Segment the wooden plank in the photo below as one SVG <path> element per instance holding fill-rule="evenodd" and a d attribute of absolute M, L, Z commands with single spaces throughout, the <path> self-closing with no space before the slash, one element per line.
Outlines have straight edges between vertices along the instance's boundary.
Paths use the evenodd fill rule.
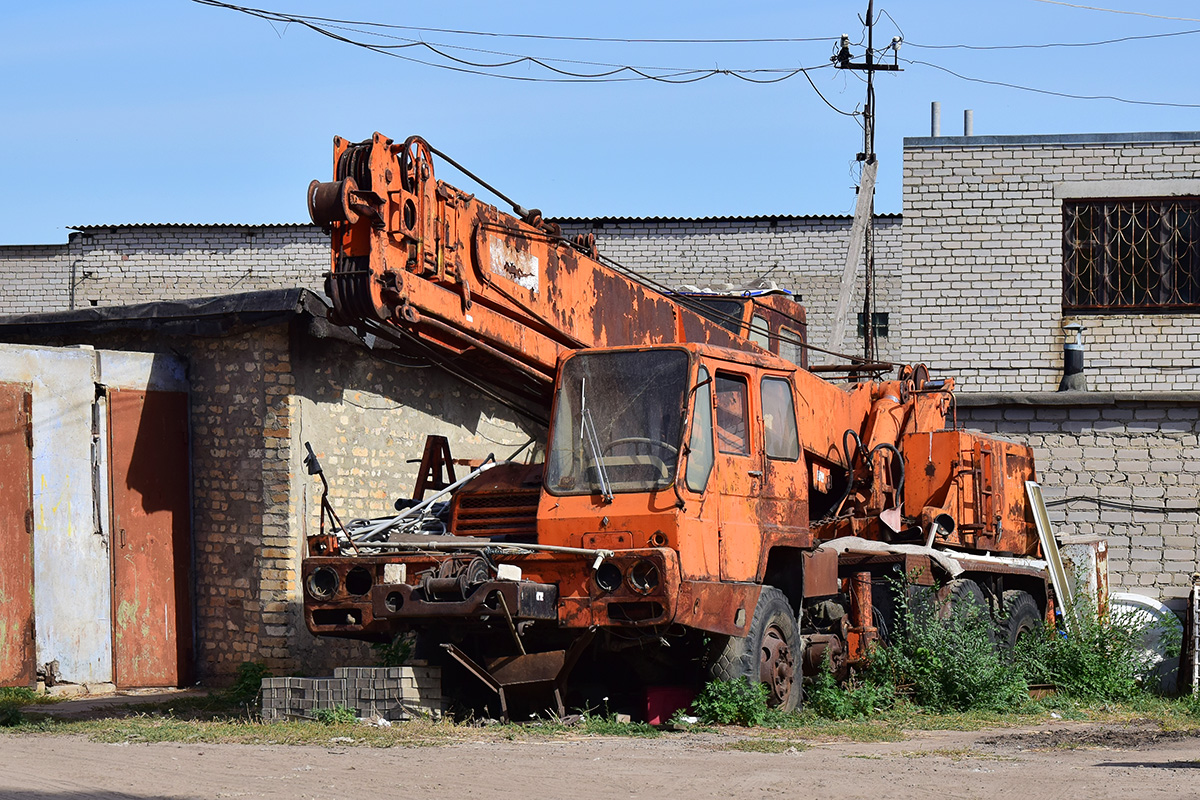
<path fill-rule="evenodd" d="M 877 167 L 877 161 L 872 161 L 863 167 L 856 208 L 851 230 L 850 241 L 840 286 L 839 294 L 833 321 L 829 349 L 835 352 L 841 352 L 847 335 L 850 307 L 853 297 L 858 266 L 864 251 L 866 230 L 870 220 Z"/>
<path fill-rule="evenodd" d="M 1064 623 L 1068 633 L 1073 633 L 1077 630 L 1078 624 L 1071 583 L 1068 579 L 1051 525 L 1041 486 L 1033 481 L 1026 481 L 1025 486 L 1034 514 L 1035 521 L 1044 557 L 1047 562 L 1057 601 L 1062 608 Z"/>

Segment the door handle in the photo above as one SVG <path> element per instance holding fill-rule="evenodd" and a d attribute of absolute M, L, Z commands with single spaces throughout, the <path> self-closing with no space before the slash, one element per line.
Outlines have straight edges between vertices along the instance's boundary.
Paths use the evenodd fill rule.
<path fill-rule="evenodd" d="M 763 473 L 759 470 L 748 470 L 748 475 L 754 478 L 761 478 Z"/>
<path fill-rule="evenodd" d="M 121 549 L 126 547 L 126 529 L 120 527 L 119 532 L 119 540 Z"/>

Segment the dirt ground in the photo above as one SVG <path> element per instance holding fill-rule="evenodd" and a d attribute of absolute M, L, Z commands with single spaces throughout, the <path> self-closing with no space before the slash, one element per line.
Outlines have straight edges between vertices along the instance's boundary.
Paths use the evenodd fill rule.
<path fill-rule="evenodd" d="M 0 798 L 19 800 L 130 800 L 134 798 L 383 798 L 395 797 L 516 798 L 762 798 L 785 797 L 838 798 L 1073 798 L 1133 800 L 1200 797 L 1200 738 L 1193 735 L 1062 722 L 1030 728 L 969 732 L 915 732 L 907 741 L 890 743 L 811 743 L 801 749 L 769 753 L 729 749 L 740 740 L 736 735 L 683 733 L 651 740 L 583 737 L 551 741 L 480 742 L 383 749 L 359 748 L 332 741 L 328 746 L 282 746 L 166 744 L 101 744 L 76 736 L 0 735 Z"/>

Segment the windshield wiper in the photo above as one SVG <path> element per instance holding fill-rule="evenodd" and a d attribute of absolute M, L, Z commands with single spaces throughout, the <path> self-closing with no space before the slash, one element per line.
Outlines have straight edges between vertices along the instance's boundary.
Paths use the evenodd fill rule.
<path fill-rule="evenodd" d="M 601 454 L 599 440 L 591 414 L 586 405 L 586 377 L 582 377 L 581 383 L 580 419 L 581 423 L 581 441 L 586 437 L 595 466 L 602 496 L 606 502 L 611 503 L 614 499 L 607 473 Z"/>

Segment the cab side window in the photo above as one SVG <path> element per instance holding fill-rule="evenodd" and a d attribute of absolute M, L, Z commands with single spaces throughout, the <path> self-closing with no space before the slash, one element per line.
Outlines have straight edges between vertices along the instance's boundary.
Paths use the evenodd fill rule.
<path fill-rule="evenodd" d="M 769 458 L 781 459 L 795 461 L 799 456 L 799 444 L 795 411 L 790 383 L 785 379 L 780 378 L 764 377 L 761 386 L 765 452 Z"/>
<path fill-rule="evenodd" d="M 753 315 L 749 335 L 750 340 L 764 349 L 771 351 L 769 325 L 767 319 L 760 315 Z"/>
<path fill-rule="evenodd" d="M 789 361 L 797 365 L 802 365 L 803 349 L 801 345 L 802 339 L 801 333 L 797 330 L 785 327 L 782 327 L 780 331 L 780 342 L 779 355 Z"/>
<path fill-rule="evenodd" d="M 698 387 L 694 393 L 694 409 L 686 475 L 686 485 L 691 491 L 700 492 L 705 488 L 714 463 L 713 423 L 712 418 L 712 383 L 709 379 L 709 374 L 704 367 L 699 367 L 697 381 Z"/>
<path fill-rule="evenodd" d="M 719 452 L 745 456 L 750 453 L 749 424 L 748 384 L 744 377 L 718 373 L 715 377 L 714 384 L 716 404 L 716 427 Z"/>

